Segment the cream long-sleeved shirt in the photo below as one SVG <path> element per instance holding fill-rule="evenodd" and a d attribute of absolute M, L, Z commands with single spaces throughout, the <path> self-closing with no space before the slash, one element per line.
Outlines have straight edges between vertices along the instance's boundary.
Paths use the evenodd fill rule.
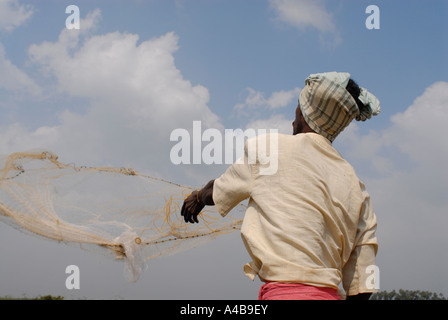
<path fill-rule="evenodd" d="M 350 164 L 333 148 L 329 140 L 315 133 L 304 133 L 296 135 L 266 135 L 266 145 L 271 145 L 269 156 L 277 161 L 275 174 L 260 174 L 270 164 L 261 164 L 258 156 L 255 164 L 248 156 L 255 145 L 253 140 L 249 140 L 245 147 L 244 159 L 230 166 L 225 173 L 214 181 L 213 199 L 220 214 L 224 216 L 241 201 L 249 198 L 248 208 L 245 214 L 241 231 L 243 241 L 253 261 L 244 266 L 244 273 L 253 280 L 257 275 L 263 281 L 294 282 L 336 288 L 342 283 L 347 295 L 355 295 L 359 293 L 376 291 L 367 282 L 370 274 L 366 268 L 374 264 L 377 248 L 376 227 L 377 223 L 369 195 Z"/>

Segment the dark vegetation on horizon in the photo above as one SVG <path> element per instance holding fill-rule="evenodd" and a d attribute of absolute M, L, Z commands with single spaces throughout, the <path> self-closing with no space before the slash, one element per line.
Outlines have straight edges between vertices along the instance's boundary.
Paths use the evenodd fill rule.
<path fill-rule="evenodd" d="M 370 300 L 448 300 L 442 293 L 438 293 L 426 291 L 414 290 L 406 290 L 400 289 L 397 291 L 394 290 L 390 291 L 380 291 L 376 293 L 372 294 Z M 0 297 L 0 300 L 64 300 L 64 297 L 60 296 L 44 295 L 46 296 L 39 296 L 35 298 L 22 298 L 4 297 Z"/>

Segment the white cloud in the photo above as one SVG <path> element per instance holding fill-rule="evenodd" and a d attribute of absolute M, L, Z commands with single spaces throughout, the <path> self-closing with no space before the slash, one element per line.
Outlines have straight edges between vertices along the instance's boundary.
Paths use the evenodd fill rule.
<path fill-rule="evenodd" d="M 30 46 L 29 53 L 31 62 L 41 68 L 50 79 L 56 79 L 56 83 L 50 85 L 62 94 L 82 98 L 89 103 L 82 113 L 73 108 L 60 113 L 59 124 L 51 127 L 45 125 L 34 131 L 29 131 L 21 125 L 13 125 L 3 129 L 3 143 L 0 147 L 2 154 L 34 148 L 45 148 L 58 154 L 62 160 L 87 165 L 101 165 L 130 166 L 148 173 L 157 173 L 167 178 L 174 176 L 174 170 L 187 171 L 194 168 L 175 168 L 170 162 L 170 150 L 175 143 L 170 141 L 170 132 L 176 128 L 184 128 L 191 131 L 193 120 L 201 120 L 203 129 L 210 127 L 222 129 L 222 125 L 216 115 L 208 107 L 209 93 L 206 87 L 191 84 L 175 66 L 173 54 L 178 48 L 178 37 L 173 31 L 159 37 L 139 42 L 139 37 L 134 34 L 116 32 L 98 35 L 89 35 L 101 16 L 97 9 L 81 21 L 81 30 L 62 30 L 57 42 L 46 42 Z"/>
<path fill-rule="evenodd" d="M 16 92 L 27 92 L 32 94 L 37 95 L 41 93 L 39 86 L 25 73 L 7 59 L 3 45 L 0 42 L 0 87 L 9 91 Z"/>
<path fill-rule="evenodd" d="M 277 19 L 285 23 L 302 31 L 310 27 L 317 29 L 320 33 L 321 41 L 328 43 L 332 43 L 337 46 L 341 40 L 336 28 L 333 19 L 332 14 L 326 10 L 324 1 L 320 0 L 269 0 L 271 6 L 276 13 Z M 325 37 L 330 35 L 331 41 L 330 41 Z"/>
<path fill-rule="evenodd" d="M 291 134 L 292 130 L 292 126 L 291 124 L 294 119 L 298 98 L 301 88 L 297 87 L 290 90 L 283 90 L 272 92 L 268 98 L 265 97 L 265 93 L 255 90 L 251 88 L 247 88 L 248 94 L 243 103 L 239 103 L 234 106 L 234 112 L 239 120 L 244 119 L 246 128 L 261 129 L 277 129 L 279 133 Z M 286 117 L 282 114 L 277 113 L 283 108 L 288 108 Z"/>
<path fill-rule="evenodd" d="M 194 86 L 187 80 L 183 79 L 181 72 L 175 67 L 173 54 L 178 48 L 177 44 L 178 40 L 177 35 L 171 32 L 160 37 L 137 43 L 139 39 L 138 35 L 115 32 L 86 38 L 82 45 L 78 44 L 79 38 L 77 31 L 63 29 L 58 42 L 31 46 L 29 51 L 32 61 L 44 67 L 46 71 L 57 77 L 60 90 L 75 96 L 97 99 L 93 107 L 112 116 L 115 112 L 120 113 L 121 120 L 131 121 L 132 126 L 147 126 L 146 120 L 155 125 L 159 120 L 166 124 L 171 116 L 174 123 L 183 123 L 182 116 L 189 116 L 190 120 L 195 115 L 202 114 L 201 118 L 207 119 L 210 125 L 215 125 L 217 119 L 210 111 L 207 106 L 209 95 L 207 88 L 198 85 Z M 95 14 L 90 17 L 97 20 L 99 14 Z M 82 21 L 83 28 L 86 28 L 86 22 Z"/>
<path fill-rule="evenodd" d="M 37 95 L 41 93 L 40 89 L 30 77 L 11 62 L 6 56 L 5 50 L 2 44 L 0 42 L 0 87 L 9 91 L 16 92 L 28 92 L 34 95 Z M 33 7 L 29 5 L 20 5 L 18 0 L 0 0 L 0 31 L 5 31 L 9 32 L 23 24 L 30 18 L 33 13 Z"/>
<path fill-rule="evenodd" d="M 405 168 L 411 167 L 424 168 L 434 172 L 436 167 L 441 167 L 448 162 L 448 143 L 444 136 L 445 124 L 448 120 L 448 82 L 437 82 L 427 88 L 423 94 L 414 101 L 404 112 L 396 114 L 391 118 L 391 126 L 381 131 L 372 131 L 367 135 L 360 135 L 359 128 L 363 124 L 353 123 L 338 137 L 338 141 L 347 151 L 350 157 L 356 161 L 365 163 L 371 167 L 375 167 L 375 161 L 380 157 L 390 159 L 390 165 L 388 170 L 382 174 L 392 174 Z"/>
<path fill-rule="evenodd" d="M 393 129 L 388 134 L 387 138 L 403 152 L 409 155 L 414 161 L 428 166 L 435 165 L 441 166 L 448 163 L 448 142 L 444 136 L 448 119 L 448 82 L 438 82 L 427 88 L 422 96 L 418 97 L 410 107 L 404 112 L 396 115 L 392 117 Z M 405 141 L 399 136 L 407 136 Z"/>
<path fill-rule="evenodd" d="M 246 129 L 254 129 L 258 132 L 259 129 L 266 130 L 269 132 L 269 130 L 274 129 L 278 130 L 278 133 L 285 134 L 292 134 L 292 124 L 293 118 L 287 119 L 282 115 L 273 115 L 272 117 L 265 119 L 260 119 L 249 122 L 246 126 Z"/>
<path fill-rule="evenodd" d="M 324 5 L 323 1 L 319 0 L 270 0 L 270 4 L 277 12 L 279 19 L 291 25 L 300 29 L 304 29 L 310 26 L 324 32 L 331 31 L 335 29 L 331 14 L 326 11 Z"/>
<path fill-rule="evenodd" d="M 246 98 L 244 103 L 238 104 L 234 107 L 237 109 L 250 108 L 266 108 L 274 109 L 289 106 L 294 99 L 297 99 L 301 89 L 297 88 L 287 91 L 283 90 L 276 92 L 272 93 L 269 98 L 265 98 L 265 94 L 263 92 L 257 91 L 251 88 L 247 88 L 248 94 Z"/>
<path fill-rule="evenodd" d="M 2 30 L 11 31 L 15 28 L 23 24 L 27 20 L 32 16 L 33 10 L 32 6 L 28 5 L 20 5 L 18 0 L 0 0 L 0 31 Z"/>
<path fill-rule="evenodd" d="M 448 120 L 448 82 L 437 82 L 432 85 L 403 112 L 392 116 L 391 127 L 378 131 L 373 131 L 365 135 L 360 134 L 362 124 L 354 123 L 335 140 L 345 156 L 363 176 L 372 197 L 379 224 L 378 230 L 380 246 L 378 259 L 383 283 L 388 287 L 382 288 L 389 290 L 395 288 L 431 288 L 430 291 L 444 291 L 448 284 L 445 274 L 448 267 L 448 258 L 445 246 L 448 240 L 445 229 L 448 224 L 448 199 L 445 194 L 448 187 L 448 171 L 446 167 L 448 160 L 448 143 L 444 134 L 445 126 Z M 434 277 L 440 280 L 439 283 L 430 283 Z"/>
<path fill-rule="evenodd" d="M 299 94 L 301 90 L 300 88 L 295 88 L 295 89 L 288 91 L 284 91 L 284 90 L 272 93 L 270 97 L 267 101 L 268 105 L 272 108 L 276 108 L 289 106 L 291 102 L 295 99 L 297 100 Z"/>
<path fill-rule="evenodd" d="M 294 119 L 297 100 L 301 90 L 299 87 L 289 90 L 282 90 L 271 93 L 267 99 L 264 92 L 254 90 L 251 88 L 247 88 L 248 94 L 243 103 L 239 103 L 234 106 L 234 114 L 246 129 L 261 129 L 265 130 L 276 129 L 280 133 L 288 134 L 292 133 L 292 126 L 291 124 Z M 282 114 L 278 114 L 279 110 L 284 110 L 284 108 L 289 108 L 286 111 L 286 117 Z"/>

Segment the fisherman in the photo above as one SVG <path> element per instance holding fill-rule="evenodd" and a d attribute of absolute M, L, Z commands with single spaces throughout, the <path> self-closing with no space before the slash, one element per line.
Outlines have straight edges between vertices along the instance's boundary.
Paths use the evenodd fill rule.
<path fill-rule="evenodd" d="M 241 201 L 250 198 L 241 229 L 241 236 L 252 261 L 244 266 L 244 273 L 253 281 L 257 275 L 263 283 L 259 293 L 259 299 L 341 300 L 341 295 L 337 292 L 341 283 L 347 299 L 368 299 L 375 289 L 369 282 L 368 266 L 375 266 L 377 247 L 376 228 L 377 224 L 370 197 L 364 185 L 357 176 L 353 168 L 331 145 L 334 140 L 352 120 L 365 121 L 380 112 L 379 101 L 375 96 L 352 80 L 349 73 L 330 72 L 310 75 L 305 81 L 305 87 L 300 93 L 293 123 L 293 135 L 277 134 L 278 167 L 274 174 L 261 175 L 260 170 L 264 165 L 258 160 L 254 162 L 248 161 L 248 143 L 245 147 L 244 161 L 238 161 L 227 169 L 225 173 L 185 199 L 181 213 L 186 222 L 198 222 L 197 216 L 206 205 L 214 205 L 223 217 Z M 267 135 L 267 141 L 274 137 Z"/>

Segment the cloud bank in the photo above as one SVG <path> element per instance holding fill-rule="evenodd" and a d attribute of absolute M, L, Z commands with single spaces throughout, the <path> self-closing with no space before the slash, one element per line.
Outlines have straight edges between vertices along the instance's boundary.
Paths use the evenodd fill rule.
<path fill-rule="evenodd" d="M 378 228 L 380 245 L 378 259 L 384 289 L 403 288 L 407 289 L 422 288 L 432 291 L 436 288 L 442 293 L 448 285 L 448 281 L 445 275 L 448 264 L 448 257 L 445 253 L 448 204 L 446 189 L 448 185 L 448 143 L 443 133 L 445 124 L 448 120 L 448 82 L 436 82 L 430 86 L 403 112 L 394 115 L 391 119 L 391 126 L 381 131 L 373 131 L 366 135 L 360 135 L 360 124 L 354 123 L 340 136 L 338 145 L 345 155 L 355 166 L 366 181 L 378 218 Z"/>
<path fill-rule="evenodd" d="M 5 31 L 9 32 L 18 27 L 27 21 L 31 16 L 33 12 L 32 6 L 28 5 L 20 5 L 18 0 L 0 0 L 0 31 Z"/>
<path fill-rule="evenodd" d="M 37 84 L 23 71 L 13 64 L 6 56 L 4 47 L 0 42 L 0 71 L 1 69 L 0 78 L 0 88 L 11 92 L 20 93 L 27 93 L 37 96 L 41 94 L 41 90 Z"/>
<path fill-rule="evenodd" d="M 38 86 L 27 74 L 12 63 L 7 57 L 4 46 L 0 42 L 0 88 L 15 93 L 30 93 L 33 95 L 39 95 L 41 92 Z M 10 32 L 14 29 L 24 24 L 31 16 L 33 12 L 32 6 L 26 5 L 19 5 L 18 0 L 0 0 L 0 32 Z"/>
<path fill-rule="evenodd" d="M 169 138 L 172 130 L 176 128 L 191 129 L 193 120 L 201 120 L 204 129 L 209 127 L 223 129 L 219 119 L 208 107 L 209 97 L 208 89 L 200 85 L 194 85 L 183 77 L 179 69 L 175 66 L 173 54 L 178 48 L 178 37 L 174 32 L 169 32 L 159 37 L 142 41 L 134 34 L 115 32 L 99 35 L 91 35 L 101 17 L 101 11 L 95 10 L 87 15 L 81 22 L 82 28 L 78 30 L 62 30 L 57 41 L 31 45 L 28 52 L 30 60 L 51 81 L 50 90 L 68 98 L 81 98 L 87 101 L 88 106 L 80 106 L 80 113 L 73 107 L 59 113 L 59 125 L 51 126 L 44 125 L 32 132 L 18 123 L 2 129 L 1 142 L 2 154 L 36 148 L 49 149 L 69 161 L 91 165 L 133 166 L 151 173 L 157 172 L 166 176 L 171 176 L 173 168 L 170 163 L 169 152 L 172 145 Z M 23 86 L 33 86 L 22 73 L 22 81 L 17 83 Z M 15 82 L 8 82 L 12 90 Z M 10 67 L 19 75 L 18 71 Z"/>

